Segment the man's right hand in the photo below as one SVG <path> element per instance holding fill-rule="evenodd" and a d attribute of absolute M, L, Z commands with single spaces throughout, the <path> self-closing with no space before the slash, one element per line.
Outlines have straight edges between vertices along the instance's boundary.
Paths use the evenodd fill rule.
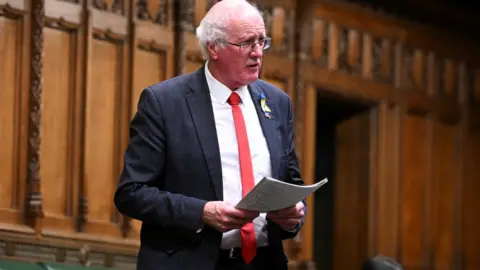
<path fill-rule="evenodd" d="M 234 229 L 238 229 L 247 223 L 252 222 L 255 218 L 259 216 L 259 213 L 245 210 L 237 209 L 232 204 L 222 201 L 212 201 L 206 203 L 203 213 L 202 218 L 203 222 L 208 225 L 223 233 Z"/>

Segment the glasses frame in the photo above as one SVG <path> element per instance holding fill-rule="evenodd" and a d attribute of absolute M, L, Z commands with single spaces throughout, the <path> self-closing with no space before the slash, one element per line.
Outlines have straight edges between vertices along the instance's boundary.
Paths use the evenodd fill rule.
<path fill-rule="evenodd" d="M 272 38 L 270 37 L 265 37 L 258 41 L 251 41 L 239 43 L 234 43 L 224 40 L 223 41 L 224 43 L 235 46 L 239 47 L 239 52 L 242 52 L 242 49 L 248 50 L 249 53 L 253 51 L 256 45 L 259 44 L 259 46 L 261 42 L 265 42 L 264 47 L 263 45 L 262 50 L 266 50 L 266 49 L 270 48 Z"/>

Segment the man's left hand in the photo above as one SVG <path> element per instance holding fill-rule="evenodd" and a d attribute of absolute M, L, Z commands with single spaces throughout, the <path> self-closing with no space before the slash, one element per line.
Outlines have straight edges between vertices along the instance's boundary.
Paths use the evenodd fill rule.
<path fill-rule="evenodd" d="M 267 218 L 271 219 L 272 221 L 276 223 L 284 229 L 289 230 L 295 229 L 295 228 L 301 221 L 305 214 L 304 211 L 304 203 L 300 202 L 296 204 L 296 205 L 276 211 L 272 211 L 267 213 Z"/>

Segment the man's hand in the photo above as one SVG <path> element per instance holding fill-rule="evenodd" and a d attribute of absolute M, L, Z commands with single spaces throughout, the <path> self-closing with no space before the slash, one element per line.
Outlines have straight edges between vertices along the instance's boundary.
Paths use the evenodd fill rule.
<path fill-rule="evenodd" d="M 259 216 L 258 212 L 247 211 L 245 210 L 237 209 L 231 204 L 226 202 L 220 201 L 207 202 L 204 208 L 204 211 L 202 217 L 203 222 L 208 225 L 223 233 L 229 231 L 233 229 L 238 229 L 242 227 L 247 223 L 252 222 L 255 218 Z"/>
<path fill-rule="evenodd" d="M 295 228 L 301 221 L 305 214 L 304 211 L 304 203 L 300 202 L 296 204 L 296 205 L 276 211 L 272 211 L 267 213 L 267 217 L 280 226 L 285 230 L 291 230 Z"/>

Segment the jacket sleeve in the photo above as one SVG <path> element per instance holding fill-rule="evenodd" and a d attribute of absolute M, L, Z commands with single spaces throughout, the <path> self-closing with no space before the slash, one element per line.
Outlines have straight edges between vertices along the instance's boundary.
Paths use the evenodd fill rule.
<path fill-rule="evenodd" d="M 161 190 L 165 168 L 165 158 L 166 142 L 163 118 L 158 101 L 150 88 L 142 90 L 138 105 L 138 110 L 130 125 L 130 140 L 124 155 L 124 165 L 114 197 L 114 202 L 119 212 L 127 216 L 147 223 L 156 224 L 163 227 L 174 227 L 193 230 L 203 227 L 201 219 L 206 201 L 178 194 L 174 194 Z"/>

